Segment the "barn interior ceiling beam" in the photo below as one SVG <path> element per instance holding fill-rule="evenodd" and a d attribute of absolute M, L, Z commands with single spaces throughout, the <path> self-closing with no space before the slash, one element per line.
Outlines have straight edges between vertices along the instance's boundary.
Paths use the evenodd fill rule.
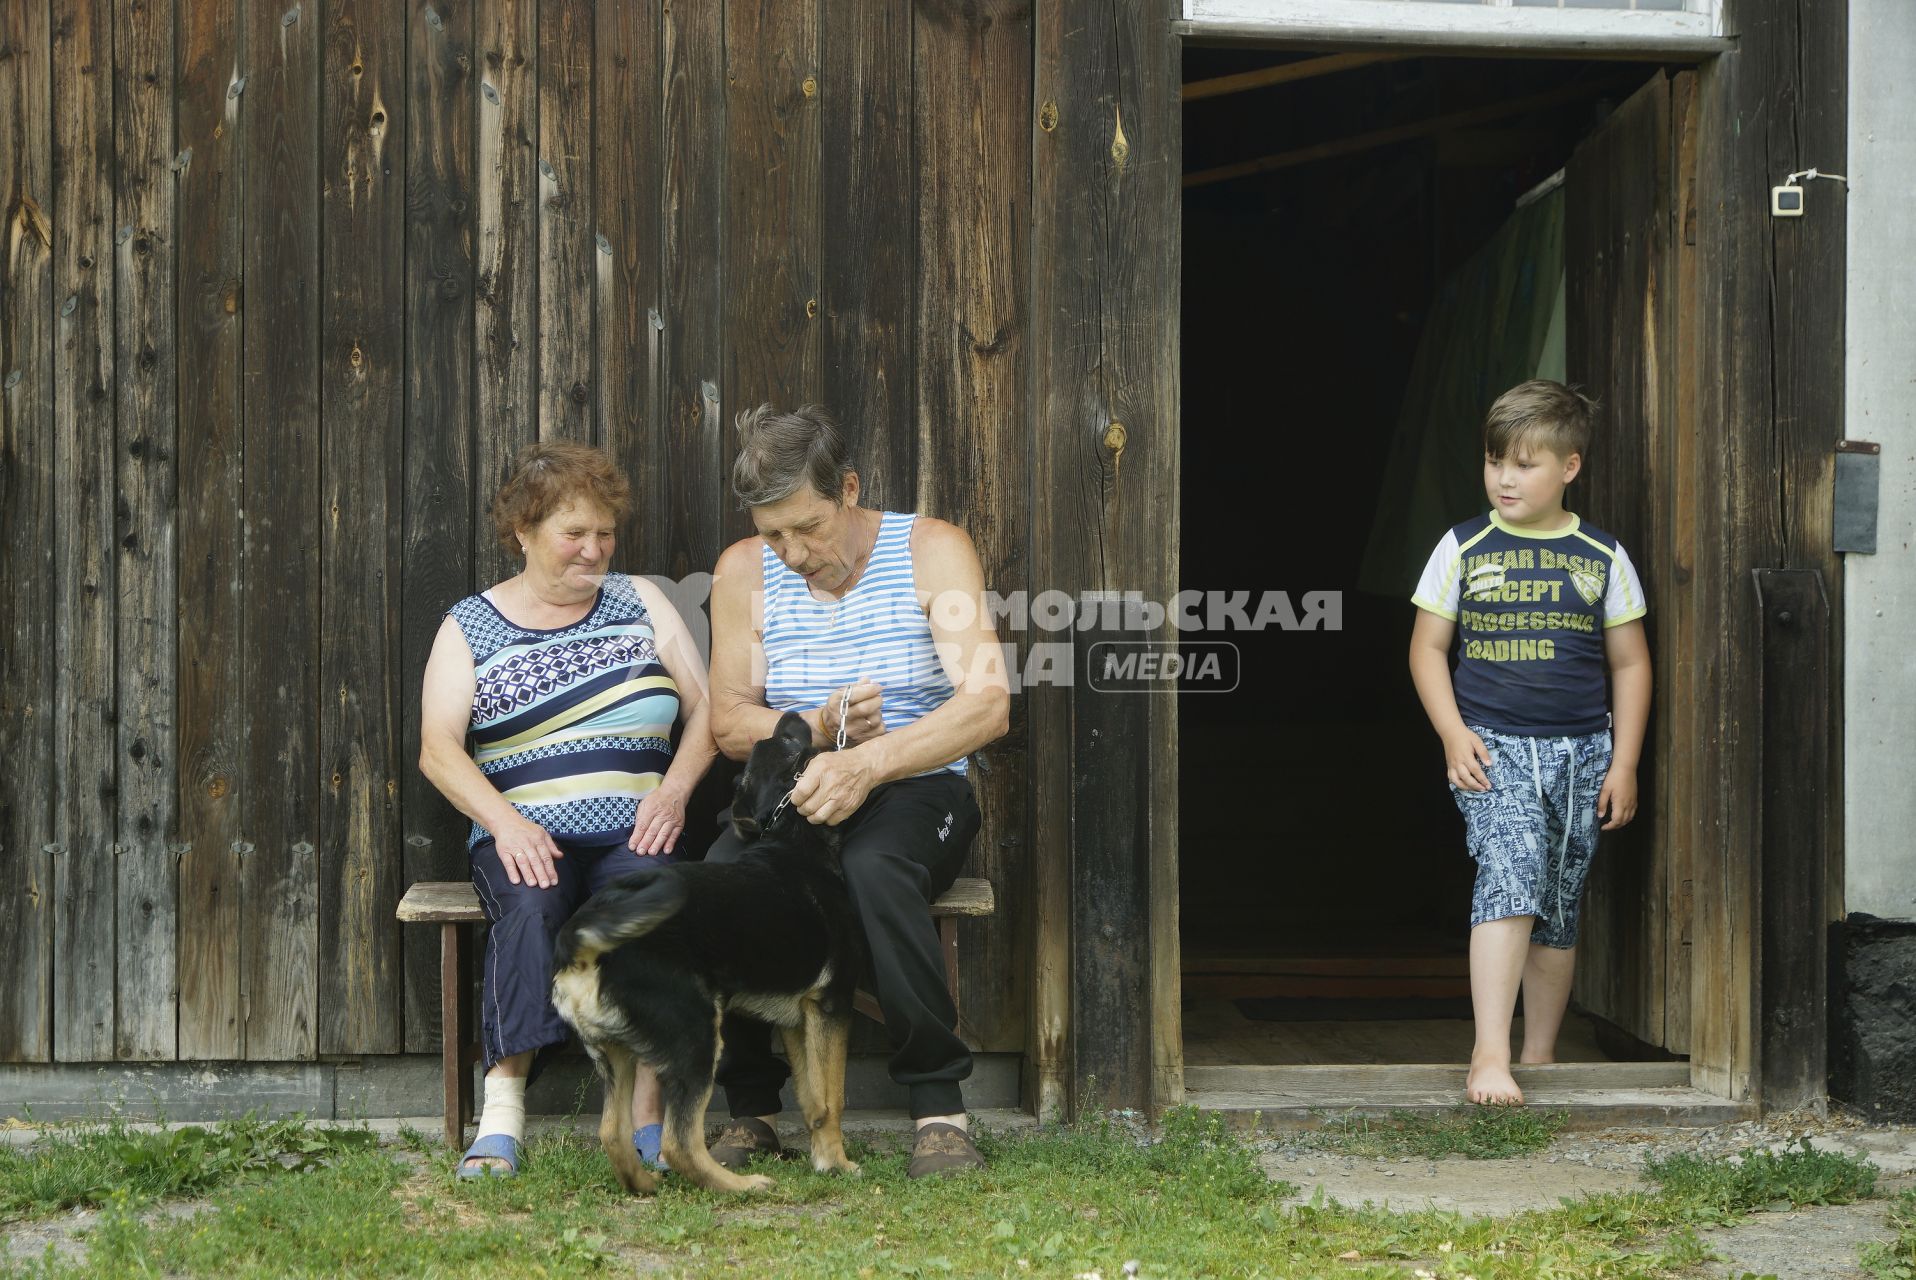
<path fill-rule="evenodd" d="M 1181 88 L 1181 100 L 1188 102 L 1334 74 L 1376 64 L 1401 60 L 1413 55 L 1403 53 L 1353 52 L 1311 58 L 1247 72 L 1187 82 Z"/>
<path fill-rule="evenodd" d="M 1281 152 L 1231 164 L 1184 174 L 1182 186 L 1189 189 L 1317 161 L 1354 154 L 1381 146 L 1520 115 L 1595 95 L 1605 89 L 1623 86 L 1621 80 L 1566 86 L 1545 93 L 1486 104 L 1482 106 Z"/>

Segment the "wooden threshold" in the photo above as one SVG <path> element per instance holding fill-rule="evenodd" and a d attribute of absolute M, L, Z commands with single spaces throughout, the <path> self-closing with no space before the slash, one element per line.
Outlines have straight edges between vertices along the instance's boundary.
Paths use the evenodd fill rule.
<path fill-rule="evenodd" d="M 1314 1129 L 1347 1117 L 1382 1117 L 1394 1112 L 1432 1113 L 1449 1111 L 1462 1103 L 1466 1068 L 1460 1064 L 1363 1065 L 1186 1066 L 1185 1103 L 1225 1117 L 1235 1128 Z M 1698 1090 L 1691 1085 L 1688 1062 L 1563 1063 L 1515 1068 L 1515 1075 L 1531 1107 L 1566 1113 L 1568 1127 L 1583 1129 L 1631 1126 L 1701 1127 L 1752 1119 L 1756 1107 Z"/>

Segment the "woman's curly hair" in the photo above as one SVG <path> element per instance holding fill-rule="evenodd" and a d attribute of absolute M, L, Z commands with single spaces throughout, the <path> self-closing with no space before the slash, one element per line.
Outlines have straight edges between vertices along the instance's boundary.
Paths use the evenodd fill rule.
<path fill-rule="evenodd" d="M 492 501 L 491 515 L 501 546 L 510 554 L 519 554 L 518 532 L 534 528 L 554 512 L 581 500 L 607 511 L 617 523 L 630 511 L 631 483 L 608 453 L 599 448 L 570 442 L 542 441 L 530 445 L 519 453 L 513 472 Z"/>

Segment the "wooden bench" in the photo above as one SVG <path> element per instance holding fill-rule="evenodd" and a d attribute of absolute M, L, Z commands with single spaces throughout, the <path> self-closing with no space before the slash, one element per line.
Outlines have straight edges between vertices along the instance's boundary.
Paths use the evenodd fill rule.
<path fill-rule="evenodd" d="M 476 892 L 470 881 L 417 882 L 408 889 L 397 908 L 397 919 L 409 923 L 438 923 L 441 927 L 442 1085 L 445 1142 L 450 1148 L 462 1147 L 464 1126 L 474 1118 L 474 1090 L 472 1066 L 479 1056 L 477 1044 L 466 1034 L 466 1008 L 470 982 L 470 962 L 465 942 L 465 926 L 486 923 Z M 959 961 L 956 922 L 959 917 L 989 917 L 995 913 L 995 895 L 988 879 L 962 878 L 932 904 L 931 913 L 937 925 L 948 985 L 955 1008 L 959 1000 Z M 853 1000 L 858 1011 L 882 1023 L 883 1019 L 875 998 L 860 989 Z M 960 1018 L 960 1032 L 971 1041 Z"/>

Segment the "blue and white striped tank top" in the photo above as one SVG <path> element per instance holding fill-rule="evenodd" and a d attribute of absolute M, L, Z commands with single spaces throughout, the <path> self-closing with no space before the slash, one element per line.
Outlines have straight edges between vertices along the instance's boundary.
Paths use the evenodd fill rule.
<path fill-rule="evenodd" d="M 840 600 L 815 599 L 803 578 L 786 566 L 767 545 L 762 553 L 765 592 L 763 630 L 767 705 L 778 711 L 810 711 L 821 707 L 832 692 L 862 679 L 883 686 L 882 717 L 888 732 L 911 723 L 947 701 L 955 690 L 935 651 L 928 618 L 915 593 L 910 539 L 916 515 L 883 511 L 877 541 L 861 577 Z M 962 758 L 943 766 L 943 770 L 965 775 L 966 760 Z"/>
<path fill-rule="evenodd" d="M 450 610 L 474 656 L 476 684 L 470 727 L 475 761 L 487 778 L 522 815 L 556 835 L 583 844 L 609 844 L 629 837 L 639 801 L 658 785 L 672 758 L 670 734 L 680 708 L 676 684 L 659 660 L 650 616 L 626 574 L 607 574 L 591 611 L 576 624 L 549 630 L 526 629 L 511 622 L 482 594 L 464 598 Z M 469 841 L 474 844 L 491 834 L 475 822 Z"/>

